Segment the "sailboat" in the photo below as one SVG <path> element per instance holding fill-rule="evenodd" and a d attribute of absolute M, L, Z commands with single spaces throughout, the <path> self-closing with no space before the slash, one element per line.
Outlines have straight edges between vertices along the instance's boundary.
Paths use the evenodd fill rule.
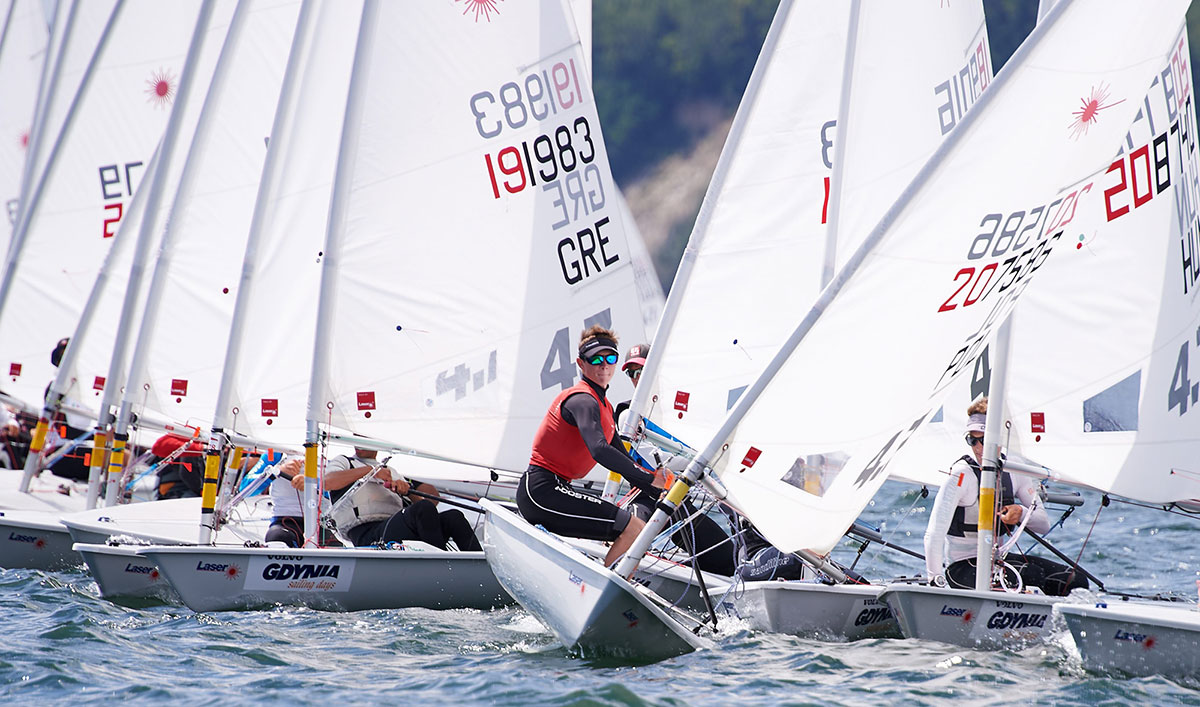
<path fill-rule="evenodd" d="M 58 13 L 66 18 L 54 26 L 63 35 L 50 43 L 59 49 L 40 101 L 32 164 L 0 288 L 0 357 L 9 362 L 4 388 L 9 397 L 29 409 L 39 409 L 45 383 L 53 377 L 48 354 L 79 319 L 87 290 L 129 204 L 129 200 L 144 176 L 147 162 L 171 112 L 171 101 L 177 92 L 187 39 L 196 25 L 195 5 L 173 6 L 135 2 L 69 4 Z M 84 494 L 68 486 L 68 495 L 42 496 L 42 509 L 5 511 L 6 542 L 0 542 L 0 561 L 7 566 L 56 566 L 78 560 L 69 551 L 70 540 L 56 515 L 84 507 Z M 0 502 L 10 508 L 30 508 L 32 473 L 25 473 L 18 493 Z M 46 435 L 48 424 L 36 431 L 31 450 L 35 469 Z M 99 415 L 82 404 L 62 406 L 67 415 Z M 147 34 L 155 40 L 140 41 Z"/>
<path fill-rule="evenodd" d="M 1094 175 L 1104 173 L 1103 157 L 1119 140 L 1137 107 L 1132 101 L 1098 103 L 1084 111 L 1099 75 L 1112 101 L 1143 95 L 1155 69 L 1169 56 L 1171 39 L 1187 4 L 1173 1 L 1143 6 L 1132 35 L 1128 18 L 1118 18 L 1120 3 L 1064 3 L 1057 4 L 873 228 L 868 231 L 777 354 L 739 398 L 718 430 L 662 502 L 672 510 L 703 475 L 715 494 L 745 513 L 777 548 L 819 555 L 831 549 L 885 478 L 890 461 L 936 409 L 936 402 L 969 364 L 1052 254 L 1076 215 L 1076 203 Z M 658 511 L 615 570 L 594 569 L 603 580 L 598 595 L 630 596 L 626 577 L 667 520 L 667 512 Z M 784 476 L 798 461 L 813 453 L 844 455 L 846 462 L 818 496 L 785 482 Z M 1009 214 L 1041 204 L 1044 217 L 1023 240 L 998 232 L 978 239 L 980 218 L 991 213 Z M 954 288 L 954 273 L 971 267 L 974 272 L 1013 249 L 1019 246 L 992 288 Z M 620 621 L 619 600 L 579 606 L 585 627 Z M 1064 129 L 1039 128 L 1028 113 L 1029 104 L 1063 120 Z M 972 187 L 975 176 L 988 174 L 989 190 Z M 605 644 L 588 645 L 591 652 L 604 652 Z M 802 514 L 811 522 L 793 523 Z M 885 380 L 888 394 L 878 393 Z"/>
<path fill-rule="evenodd" d="M 780 19 L 783 34 L 767 64 L 763 83 L 742 101 L 748 108 L 747 126 L 728 149 L 731 165 L 722 185 L 713 184 L 711 220 L 698 226 L 691 242 L 697 261 L 685 278 L 678 277 L 672 293 L 678 303 L 670 331 L 660 332 L 651 353 L 664 350 L 652 373 L 660 401 L 686 398 L 663 424 L 683 423 L 700 440 L 711 436 L 732 404 L 787 335 L 787 326 L 830 280 L 840 257 L 843 261 L 862 234 L 853 224 L 877 218 L 991 82 L 990 57 L 982 3 L 920 8 L 856 3 L 837 6 L 791 5 Z M 747 583 L 734 599 L 736 612 L 764 630 L 853 638 L 897 633 L 893 617 L 877 599 L 879 587 L 771 581 Z M 774 163 L 782 122 L 800 113 L 811 128 L 793 139 L 791 149 L 808 158 L 810 170 L 796 169 L 763 192 L 760 163 Z M 838 468 L 838 457 L 816 454 L 796 465 L 786 477 L 790 483 L 817 493 Z M 740 302 L 772 302 L 771 317 L 737 317 L 738 305 L 730 306 L 729 281 L 741 282 L 732 295 Z M 780 199 L 783 189 L 806 195 L 805 187 L 825 183 L 825 199 Z M 811 67 L 813 77 L 808 84 L 794 83 L 797 66 Z M 802 226 L 783 227 L 790 211 L 800 214 Z M 776 273 L 760 278 L 761 264 L 770 262 Z M 721 371 L 720 380 L 702 374 L 703 369 Z M 815 134 L 822 135 L 820 154 L 813 149 Z M 710 337 L 713 318 L 722 331 Z M 900 95 L 924 97 L 920 100 L 897 100 Z"/>
<path fill-rule="evenodd" d="M 444 7 L 370 2 L 364 9 L 330 214 L 328 240 L 320 251 L 322 277 L 307 421 L 306 491 L 315 490 L 321 446 L 330 443 L 402 453 L 394 467 L 417 478 L 461 479 L 466 468 L 486 483 L 492 472 L 516 475 L 525 462 L 536 422 L 555 393 L 574 382 L 569 339 L 593 318 L 638 338 L 645 335 L 625 238 L 613 200 L 603 142 L 566 3 L 502 7 L 485 22 Z M 481 553 L 434 549 L 406 540 L 404 552 L 367 548 L 143 548 L 192 608 L 231 608 L 285 602 L 328 608 L 493 606 L 509 602 Z M 345 578 L 333 586 L 266 571 L 274 555 Z M 236 566 L 243 582 L 196 569 L 206 564 Z M 519 85 L 523 103 L 504 112 L 500 96 L 511 105 Z M 396 129 L 397 119 L 417 121 L 421 130 Z M 449 183 L 471 185 L 467 190 L 447 190 Z M 526 163 L 521 145 L 528 145 L 533 163 Z M 308 507 L 315 511 L 320 503 L 314 492 Z M 315 514 L 307 535 L 315 537 Z M 476 61 L 483 52 L 494 61 Z"/>
<path fill-rule="evenodd" d="M 1170 136 L 1194 133 L 1195 119 L 1191 106 L 1190 71 L 1179 61 L 1187 52 L 1186 34 L 1181 29 L 1142 100 L 1115 157 L 1093 184 L 1100 197 L 1083 206 L 1069 247 L 1025 293 L 1011 320 L 1010 343 L 990 346 L 990 396 L 988 428 L 998 427 L 998 440 L 1011 454 L 1005 468 L 1144 502 L 1168 504 L 1200 497 L 1200 483 L 1189 469 L 1200 450 L 1196 425 L 1187 419 L 1187 366 L 1181 343 L 1191 345 L 1200 321 L 1200 306 L 1193 294 L 1186 265 L 1189 233 L 1194 231 L 1195 209 L 1188 191 L 1196 170 L 1195 143 Z M 905 635 L 975 646 L 1008 647 L 1046 639 L 1053 631 L 1053 613 L 1064 598 L 896 585 L 884 597 L 898 614 Z M 972 396 L 960 387 L 945 405 L 960 413 Z M 1147 184 L 1145 159 L 1155 149 L 1156 181 Z M 1076 610 L 1062 603 L 1064 615 Z M 942 453 L 950 459 L 960 451 Z"/>

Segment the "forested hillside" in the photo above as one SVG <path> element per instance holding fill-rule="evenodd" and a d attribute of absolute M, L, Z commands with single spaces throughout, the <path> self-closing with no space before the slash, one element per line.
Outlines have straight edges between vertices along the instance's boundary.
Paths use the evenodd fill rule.
<path fill-rule="evenodd" d="M 593 0 L 594 88 L 614 175 L 624 190 L 653 255 L 665 288 L 669 284 L 727 132 L 779 0 Z M 1037 0 L 984 0 L 992 58 L 997 72 L 1036 23 Z M 1193 65 L 1200 47 L 1198 13 L 1190 11 L 1188 21 Z"/>

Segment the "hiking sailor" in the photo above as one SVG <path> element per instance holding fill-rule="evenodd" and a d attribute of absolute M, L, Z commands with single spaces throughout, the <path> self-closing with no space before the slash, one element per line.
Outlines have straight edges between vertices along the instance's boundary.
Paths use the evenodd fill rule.
<path fill-rule="evenodd" d="M 517 502 L 522 516 L 532 524 L 540 524 L 551 532 L 566 536 L 613 542 L 604 562 L 609 566 L 627 550 L 644 525 L 642 520 L 616 505 L 574 489 L 570 482 L 582 478 L 597 464 L 619 474 L 651 499 L 657 499 L 666 481 L 661 471 L 654 473 L 644 470 L 629 457 L 616 431 L 613 408 L 605 396 L 619 360 L 617 335 L 611 330 L 595 325 L 584 331 L 579 344 L 577 364 L 582 372 L 582 380 L 555 397 L 535 436 L 529 466 L 518 485 Z"/>
<path fill-rule="evenodd" d="M 931 583 L 956 588 L 975 589 L 979 493 L 987 403 L 987 397 L 982 397 L 969 406 L 966 440 L 972 451 L 972 455 L 965 455 L 952 466 L 948 479 L 942 485 L 933 504 L 924 539 L 927 578 Z M 1025 526 L 1038 534 L 1050 530 L 1050 523 L 1037 492 L 1037 481 L 1003 472 L 997 475 L 997 491 L 1001 497 L 999 533 L 1009 534 L 1028 516 Z M 1025 555 L 1015 548 L 1003 561 L 1019 573 L 1025 586 L 1036 586 L 1049 595 L 1066 596 L 1072 589 L 1088 587 L 1087 580 L 1067 566 L 1038 557 Z M 943 572 L 943 555 L 950 563 Z"/>
<path fill-rule="evenodd" d="M 325 472 L 324 483 L 337 510 L 334 519 L 339 531 L 357 546 L 368 546 L 380 542 L 401 542 L 407 540 L 419 540 L 439 549 L 447 549 L 447 540 L 453 540 L 460 551 L 478 551 L 482 549 L 472 527 L 460 510 L 451 510 L 439 514 L 436 506 L 437 490 L 431 485 L 394 477 L 390 468 L 384 465 L 375 470 L 376 450 L 356 448 L 354 457 L 340 455 L 330 460 Z M 338 502 L 354 483 L 373 471 L 374 478 L 358 486 L 351 498 L 338 506 Z M 303 489 L 303 475 L 293 478 L 293 485 Z M 423 497 L 409 498 L 412 490 L 420 492 Z"/>

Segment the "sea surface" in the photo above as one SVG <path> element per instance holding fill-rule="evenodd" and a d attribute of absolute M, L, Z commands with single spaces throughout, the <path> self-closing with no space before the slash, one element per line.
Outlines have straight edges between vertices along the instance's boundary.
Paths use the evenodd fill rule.
<path fill-rule="evenodd" d="M 535 618 L 518 608 L 493 611 L 388 610 L 337 614 L 289 607 L 263 611 L 198 614 L 180 606 L 160 604 L 118 605 L 102 599 L 83 567 L 73 572 L 0 570 L 0 704 L 147 704 L 308 704 L 312 703 L 391 704 L 635 705 L 646 704 L 1093 704 L 1200 704 L 1200 680 L 1134 679 L 1083 672 L 1065 630 L 1052 643 L 1018 652 L 983 652 L 918 640 L 874 640 L 837 644 L 758 632 L 734 621 L 724 625 L 717 648 L 639 667 L 572 657 Z M 1111 589 L 1149 594 L 1170 593 L 1195 599 L 1200 571 L 1199 518 L 1115 503 L 1101 510 L 1097 494 L 1085 494 L 1086 503 L 1049 534 L 1051 541 L 1081 562 Z M 923 499 L 909 487 L 888 482 L 864 517 L 897 543 L 919 550 L 931 497 Z M 920 561 L 871 545 L 863 552 L 856 569 L 876 578 L 921 572 Z M 840 561 L 853 562 L 858 544 L 847 541 L 836 551 Z"/>

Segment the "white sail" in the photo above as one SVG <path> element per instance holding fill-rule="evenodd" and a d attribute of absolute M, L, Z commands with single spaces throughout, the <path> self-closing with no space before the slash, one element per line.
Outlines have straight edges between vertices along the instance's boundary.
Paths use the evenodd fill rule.
<path fill-rule="evenodd" d="M 722 432 L 706 450 L 737 503 L 781 549 L 829 550 L 882 482 L 892 457 L 933 413 L 943 392 L 970 365 L 1023 289 L 1053 253 L 1072 247 L 1065 234 L 1075 226 L 1081 200 L 1100 197 L 1099 181 L 1153 76 L 1169 57 L 1186 2 L 1146 3 L 1130 14 L 1121 2 L 1060 2 L 1015 55 L 975 109 L 959 124 L 818 300 L 768 370 L 726 422 Z M 815 488 L 809 486 L 803 469 L 818 457 L 829 463 Z"/>
<path fill-rule="evenodd" d="M 783 3 L 775 20 L 773 45 L 764 49 L 756 68 L 759 84 L 745 97 L 685 258 L 695 258 L 689 275 L 682 268 L 670 295 L 678 307 L 670 330 L 658 333 L 647 372 L 655 386 L 639 411 L 666 426 L 672 433 L 696 447 L 711 437 L 739 396 L 759 373 L 824 286 L 823 272 L 842 262 L 991 81 L 990 59 L 981 3 L 830 3 L 812 2 Z M 840 215 L 840 226 L 832 232 L 834 215 Z"/>
<path fill-rule="evenodd" d="M 172 161 L 164 182 L 164 196 L 158 199 L 153 214 L 146 214 L 149 190 L 139 190 L 124 214 L 117 235 L 98 273 L 71 339 L 72 343 L 60 366 L 51 390 L 66 396 L 72 406 L 85 409 L 96 416 L 114 407 L 125 390 L 129 356 L 137 325 L 141 320 L 150 284 L 146 265 L 160 249 L 172 197 L 178 189 L 184 165 L 182 156 Z M 187 137 L 196 132 L 201 116 L 204 95 L 208 90 L 234 8 L 234 2 L 218 3 L 203 32 L 203 41 L 197 55 L 198 64 L 191 93 L 195 98 L 186 102 L 186 114 L 182 118 L 180 133 Z M 157 153 L 146 169 L 145 180 L 151 185 L 158 158 Z M 151 218 L 146 242 L 138 242 L 145 218 Z M 136 285 L 136 292 L 129 292 L 130 285 Z"/>
<path fill-rule="evenodd" d="M 92 3 L 83 3 L 75 22 L 82 28 L 98 25 L 106 31 L 104 43 L 96 49 L 78 49 L 68 40 L 59 67 L 64 84 L 80 86 L 73 96 L 55 97 L 47 112 L 49 123 L 63 125 L 58 135 L 46 135 L 46 166 L 32 183 L 0 288 L 0 349 L 5 391 L 28 403 L 40 402 L 45 386 L 55 373 L 48 356 L 60 338 L 71 335 L 98 269 L 135 190 L 144 178 L 145 166 L 165 126 L 188 39 L 196 18 L 196 3 L 160 3 L 147 0 L 127 0 L 99 21 L 87 15 L 97 10 Z"/>
<path fill-rule="evenodd" d="M 0 220 L 0 252 L 5 252 L 16 220 L 25 161 L 30 140 L 39 83 L 46 55 L 49 30 L 40 0 L 13 0 L 5 7 L 0 4 L 0 96 L 4 97 L 0 109 L 0 206 L 4 207 Z"/>
<path fill-rule="evenodd" d="M 665 298 L 653 261 L 621 190 L 614 184 L 615 197 L 626 235 L 634 276 L 642 311 L 643 322 L 647 335 L 653 335 L 661 315 Z M 593 6 L 592 0 L 569 0 L 581 46 L 581 51 L 589 81 L 592 74 L 592 40 Z M 647 342 L 625 341 L 629 345 Z"/>
<path fill-rule="evenodd" d="M 1117 153 L 1095 183 L 1098 195 L 1076 228 L 1064 235 L 1064 249 L 1025 294 L 1014 316 L 1007 406 L 1017 452 L 1052 468 L 1061 479 L 1156 504 L 1200 497 L 1200 199 L 1200 157 L 1197 152 L 1195 107 L 1186 31 L 1180 29 L 1172 51 L 1157 67 L 1153 84 L 1136 105 L 1137 113 Z"/>
<path fill-rule="evenodd" d="M 295 87 L 281 95 L 257 204 L 256 223 L 245 251 L 242 288 L 238 293 L 236 330 L 231 334 L 225 365 L 227 389 L 214 412 L 214 426 L 266 443 L 298 448 L 303 441 L 316 321 L 317 299 L 328 209 L 362 4 L 326 1 L 309 3 L 302 12 L 314 17 L 295 39 L 288 67 Z"/>
<path fill-rule="evenodd" d="M 576 381 L 575 349 L 581 330 L 594 322 L 613 326 L 627 342 L 645 338 L 629 254 L 578 39 L 565 2 L 502 4 L 473 16 L 447 4 L 371 3 L 359 51 L 364 73 L 356 73 L 338 178 L 346 187 L 334 198 L 322 285 L 322 300 L 309 419 L 464 461 L 516 470 L 526 467 L 533 434 L 551 399 Z M 628 381 L 615 381 L 610 395 L 617 401 L 631 392 Z"/>
<path fill-rule="evenodd" d="M 231 27 L 229 13 L 234 3 L 226 3 L 224 17 L 213 19 L 205 53 L 220 54 L 206 98 L 198 92 L 194 106 L 199 114 L 166 230 L 155 264 L 144 317 L 140 319 L 122 406 L 129 405 L 134 412 L 206 429 L 211 425 L 246 242 L 287 57 L 299 9 L 299 1 L 239 4 Z"/>

